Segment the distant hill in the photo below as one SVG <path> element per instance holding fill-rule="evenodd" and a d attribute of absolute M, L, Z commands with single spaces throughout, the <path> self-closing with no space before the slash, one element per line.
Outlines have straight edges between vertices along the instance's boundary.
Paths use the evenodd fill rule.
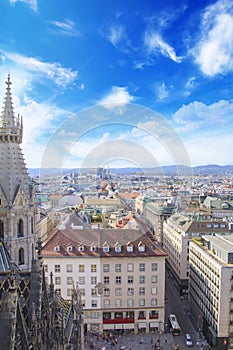
<path fill-rule="evenodd" d="M 124 168 L 110 168 L 110 173 L 131 175 L 129 174 L 142 174 L 149 175 L 147 174 L 164 175 L 188 175 L 192 174 L 210 175 L 233 174 L 233 165 L 225 165 L 221 166 L 216 164 L 211 164 L 207 165 L 203 165 L 197 166 L 191 168 L 183 165 L 177 165 L 179 166 L 171 165 L 159 167 L 141 169 L 141 168 L 128 167 Z M 51 176 L 62 176 L 66 174 L 74 172 L 75 173 L 79 173 L 79 168 L 74 169 L 74 168 L 69 169 L 67 168 L 63 169 L 51 168 L 42 169 L 38 168 L 29 168 L 28 171 L 31 177 L 40 177 L 41 175 L 46 176 L 44 175 Z M 85 169 L 81 168 L 81 173 L 87 173 L 91 171 L 93 174 L 93 169 Z"/>

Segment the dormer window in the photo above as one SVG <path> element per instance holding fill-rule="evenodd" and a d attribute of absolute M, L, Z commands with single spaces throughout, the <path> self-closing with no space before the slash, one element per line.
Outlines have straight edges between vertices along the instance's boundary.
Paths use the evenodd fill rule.
<path fill-rule="evenodd" d="M 106 241 L 103 246 L 103 251 L 104 253 L 108 253 L 109 251 L 109 245 Z"/>
<path fill-rule="evenodd" d="M 93 251 L 91 252 L 96 251 L 97 248 L 95 244 L 93 242 L 90 248 L 90 251 Z"/>
<path fill-rule="evenodd" d="M 139 252 L 144 252 L 145 250 L 145 245 L 141 242 L 139 242 L 138 246 Z"/>
<path fill-rule="evenodd" d="M 116 241 L 115 248 L 115 252 L 119 253 L 120 251 L 121 253 L 121 245 L 117 242 Z"/>
<path fill-rule="evenodd" d="M 127 247 L 127 252 L 133 252 L 133 244 L 130 242 L 128 242 Z"/>
<path fill-rule="evenodd" d="M 79 250 L 80 252 L 85 250 L 84 245 L 82 244 L 80 244 L 78 248 L 78 252 Z"/>
<path fill-rule="evenodd" d="M 72 252 L 74 249 L 73 245 L 69 245 L 67 248 L 68 253 L 69 252 Z"/>
<path fill-rule="evenodd" d="M 61 251 L 61 247 L 58 243 L 54 248 L 54 251 L 58 251 L 57 252 Z"/>

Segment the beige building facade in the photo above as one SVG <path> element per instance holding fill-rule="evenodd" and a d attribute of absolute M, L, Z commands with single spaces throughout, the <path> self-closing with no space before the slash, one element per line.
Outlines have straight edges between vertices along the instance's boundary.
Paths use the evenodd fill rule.
<path fill-rule="evenodd" d="M 190 267 L 189 269 L 189 244 L 194 237 L 199 237 L 205 234 L 224 234 L 230 232 L 228 223 L 223 221 L 197 220 L 196 216 L 186 215 L 179 213 L 175 213 L 164 223 L 163 236 L 163 247 L 168 255 L 167 263 L 169 268 L 174 276 L 180 288 L 180 293 L 182 294 L 187 292 L 188 288 Z"/>
<path fill-rule="evenodd" d="M 189 245 L 190 277 L 190 299 L 192 312 L 199 323 L 199 327 L 213 349 L 233 349 L 233 235 L 208 235 L 198 239 L 194 239 Z"/>
<path fill-rule="evenodd" d="M 43 250 L 43 256 L 47 279 L 52 276 L 56 291 L 66 299 L 71 299 L 73 285 L 78 284 L 83 306 L 85 331 L 98 331 L 98 332 L 114 330 L 120 332 L 124 331 L 137 333 L 142 331 L 147 332 L 161 330 L 164 324 L 165 310 L 165 264 L 166 254 L 156 242 L 151 234 L 143 234 L 137 230 L 86 229 L 78 230 L 67 226 L 64 230 L 55 230 L 51 236 L 45 243 Z"/>

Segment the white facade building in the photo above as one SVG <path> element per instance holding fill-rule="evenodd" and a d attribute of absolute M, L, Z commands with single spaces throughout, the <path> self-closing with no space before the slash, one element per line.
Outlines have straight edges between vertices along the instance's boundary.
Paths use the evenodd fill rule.
<path fill-rule="evenodd" d="M 233 235 L 227 235 L 223 236 L 219 235 L 208 235 L 198 239 L 194 239 L 189 246 L 190 276 L 190 294 L 192 311 L 199 323 L 199 327 L 213 349 L 233 349 Z"/>
<path fill-rule="evenodd" d="M 101 229 L 78 229 L 68 226 L 62 230 L 56 229 L 44 245 L 43 256 L 47 279 L 52 273 L 55 289 L 66 299 L 70 299 L 72 294 L 72 287 L 78 283 L 84 310 L 84 322 L 86 331 L 121 330 L 139 332 L 143 330 L 147 332 L 161 328 L 164 323 L 165 311 L 165 262 L 166 254 L 156 242 L 151 234 L 143 234 L 139 230 Z"/>

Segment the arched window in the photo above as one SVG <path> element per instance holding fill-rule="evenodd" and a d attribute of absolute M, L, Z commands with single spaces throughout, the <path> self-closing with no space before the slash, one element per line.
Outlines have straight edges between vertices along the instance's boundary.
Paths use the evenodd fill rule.
<path fill-rule="evenodd" d="M 24 263 L 24 250 L 25 249 L 21 248 L 19 250 L 19 265 L 25 264 Z"/>
<path fill-rule="evenodd" d="M 23 220 L 21 219 L 19 219 L 18 226 L 18 237 L 23 237 L 24 235 L 24 226 L 23 228 L 24 224 L 23 226 Z"/>
<path fill-rule="evenodd" d="M 4 224 L 0 219 L 0 239 L 3 240 L 4 238 Z"/>

